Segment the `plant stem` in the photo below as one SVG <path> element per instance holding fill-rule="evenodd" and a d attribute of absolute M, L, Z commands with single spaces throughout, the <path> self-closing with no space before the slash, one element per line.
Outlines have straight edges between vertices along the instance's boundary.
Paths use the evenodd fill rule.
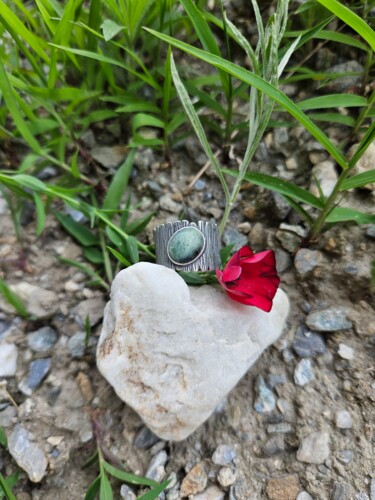
<path fill-rule="evenodd" d="M 309 241 L 313 241 L 317 238 L 326 219 L 329 214 L 334 207 L 338 194 L 343 183 L 347 177 L 350 171 L 349 167 L 348 169 L 342 171 L 336 184 L 332 192 L 328 198 L 325 205 L 323 209 L 319 215 L 315 220 L 310 230 L 310 233 L 308 239 Z"/>

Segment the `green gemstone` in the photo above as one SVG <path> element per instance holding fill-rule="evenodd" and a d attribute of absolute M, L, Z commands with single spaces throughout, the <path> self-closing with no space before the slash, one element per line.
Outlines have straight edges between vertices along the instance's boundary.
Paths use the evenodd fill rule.
<path fill-rule="evenodd" d="M 179 230 L 170 238 L 167 250 L 169 258 L 173 263 L 181 265 L 186 265 L 195 261 L 203 252 L 205 245 L 205 239 L 203 234 L 197 228 L 191 227 L 186 227 Z"/>

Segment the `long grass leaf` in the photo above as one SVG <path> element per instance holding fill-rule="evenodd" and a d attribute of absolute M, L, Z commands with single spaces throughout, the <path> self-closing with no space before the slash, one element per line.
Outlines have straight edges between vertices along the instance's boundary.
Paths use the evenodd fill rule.
<path fill-rule="evenodd" d="M 41 147 L 36 138 L 32 134 L 29 128 L 22 115 L 18 104 L 13 92 L 13 90 L 10 84 L 5 70 L 0 59 L 0 90 L 3 94 L 3 98 L 10 114 L 19 132 L 24 139 L 30 147 L 35 153 L 41 153 Z"/>
<path fill-rule="evenodd" d="M 0 472 L 0 489 L 1 487 L 3 491 L 7 498 L 7 500 L 17 500 L 16 497 L 11 490 L 6 480 L 2 474 Z"/>
<path fill-rule="evenodd" d="M 99 492 L 101 479 L 99 475 L 90 485 L 87 490 L 85 495 L 84 500 L 95 500 L 97 497 L 97 493 Z"/>
<path fill-rule="evenodd" d="M 138 496 L 138 500 L 155 500 L 160 494 L 168 485 L 170 482 L 170 480 L 165 481 L 148 492 L 139 497 Z"/>
<path fill-rule="evenodd" d="M 14 293 L 4 280 L 0 278 L 0 292 L 8 303 L 15 309 L 20 316 L 28 318 L 29 314 L 25 305 L 22 300 L 18 295 Z"/>
<path fill-rule="evenodd" d="M 375 121 L 374 121 L 367 130 L 365 134 L 349 162 L 349 166 L 350 168 L 355 165 L 364 153 L 368 147 L 372 144 L 375 139 Z"/>
<path fill-rule="evenodd" d="M 109 480 L 104 472 L 102 472 L 100 476 L 101 477 L 100 484 L 100 489 L 99 496 L 100 500 L 113 500 L 113 493 L 111 485 Z"/>
<path fill-rule="evenodd" d="M 312 38 L 320 39 L 325 41 L 329 41 L 355 47 L 368 52 L 368 46 L 358 40 L 352 36 L 345 34 L 333 31 L 327 30 L 322 29 L 315 33 Z M 289 31 L 284 33 L 284 38 L 296 37 L 304 35 L 305 31 L 299 30 L 301 31 Z"/>
<path fill-rule="evenodd" d="M 46 215 L 45 211 L 44 204 L 40 196 L 35 193 L 34 194 L 34 200 L 36 208 L 37 224 L 36 232 L 37 236 L 40 236 L 43 231 L 45 225 L 46 219 Z"/>
<path fill-rule="evenodd" d="M 340 190 L 343 191 L 354 188 L 362 187 L 366 185 L 371 183 L 375 183 L 375 169 L 374 169 L 358 174 L 346 179 L 343 183 Z"/>
<path fill-rule="evenodd" d="M 133 167 L 134 158 L 137 151 L 131 150 L 123 164 L 119 167 L 109 187 L 103 202 L 102 208 L 106 210 L 114 210 L 118 209 L 123 195 L 127 186 L 130 174 Z"/>
<path fill-rule="evenodd" d="M 350 107 L 360 107 L 367 106 L 367 98 L 358 95 L 346 94 L 329 94 L 331 95 L 320 96 L 304 100 L 297 103 L 298 107 L 303 111 L 310 110 L 327 108 Z"/>
<path fill-rule="evenodd" d="M 56 212 L 55 215 L 57 219 L 66 231 L 76 240 L 84 247 L 95 246 L 98 244 L 98 238 L 87 228 L 81 224 L 75 221 L 68 215 L 58 212 Z"/>
<path fill-rule="evenodd" d="M 367 23 L 360 17 L 342 3 L 336 0 L 317 0 L 318 2 L 342 20 L 349 26 L 353 29 L 369 44 L 373 51 L 375 51 L 375 33 Z"/>
<path fill-rule="evenodd" d="M 248 172 L 245 176 L 244 180 L 251 183 L 271 190 L 294 199 L 303 203 L 305 203 L 315 208 L 322 209 L 323 207 L 321 200 L 308 191 L 297 186 L 287 181 L 273 177 L 269 175 L 256 172 Z M 237 177 L 239 172 L 227 169 L 223 169 L 223 173 L 236 177 Z"/>
<path fill-rule="evenodd" d="M 216 67 L 219 67 L 238 79 L 256 88 L 267 95 L 279 104 L 285 109 L 311 133 L 325 148 L 343 169 L 348 168 L 346 160 L 342 153 L 330 140 L 319 127 L 314 124 L 307 115 L 305 115 L 293 101 L 286 96 L 283 92 L 260 77 L 237 65 L 220 57 L 207 53 L 190 45 L 151 29 L 147 28 L 148 31 L 166 42 Z"/>
<path fill-rule="evenodd" d="M 326 218 L 326 223 L 350 222 L 350 221 L 355 222 L 358 224 L 375 224 L 375 215 L 371 214 L 367 214 L 350 208 L 344 207 L 335 207 Z"/>
<path fill-rule="evenodd" d="M 127 483 L 138 485 L 149 486 L 155 486 L 159 484 L 151 479 L 126 472 L 116 468 L 107 462 L 103 461 L 103 466 L 106 471 L 112 476 L 118 479 Z"/>

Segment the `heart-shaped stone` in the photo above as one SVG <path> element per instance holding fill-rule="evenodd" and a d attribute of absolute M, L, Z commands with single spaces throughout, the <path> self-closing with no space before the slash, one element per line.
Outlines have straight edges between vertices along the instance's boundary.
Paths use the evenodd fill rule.
<path fill-rule="evenodd" d="M 148 427 L 161 438 L 168 440 L 183 440 L 209 417 L 215 408 L 246 372 L 266 347 L 275 341 L 281 334 L 289 309 L 289 300 L 283 290 L 278 290 L 270 313 L 232 301 L 219 286 L 188 287 L 184 281 L 175 271 L 159 265 L 148 263 L 138 263 L 120 272 L 112 283 L 111 300 L 106 306 L 102 330 L 97 351 L 97 364 L 101 373 L 113 387 L 120 398 L 136 410 Z"/>

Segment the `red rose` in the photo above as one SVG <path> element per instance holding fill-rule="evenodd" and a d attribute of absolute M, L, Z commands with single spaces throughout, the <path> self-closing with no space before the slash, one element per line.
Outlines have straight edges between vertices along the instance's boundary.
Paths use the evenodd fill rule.
<path fill-rule="evenodd" d="M 242 304 L 255 306 L 267 312 L 271 311 L 272 305 L 272 300 L 275 295 L 280 282 L 275 265 L 276 264 L 274 252 L 269 250 L 254 254 L 250 247 L 244 246 L 236 253 L 231 258 L 223 271 L 217 269 L 216 274 L 219 282 L 231 299 Z"/>

